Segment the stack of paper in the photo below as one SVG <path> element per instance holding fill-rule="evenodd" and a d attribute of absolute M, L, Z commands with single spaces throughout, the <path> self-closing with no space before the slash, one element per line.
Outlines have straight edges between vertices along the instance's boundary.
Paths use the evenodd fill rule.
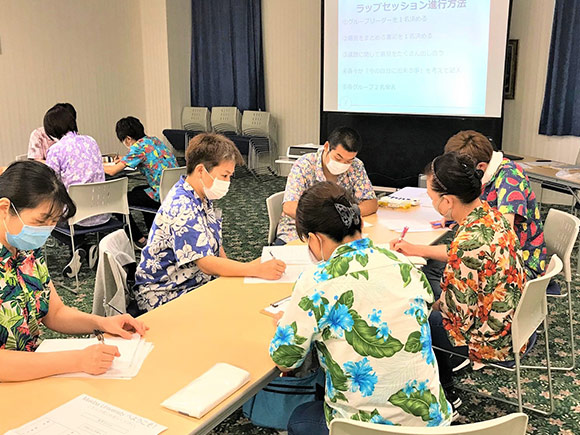
<path fill-rule="evenodd" d="M 286 245 L 282 246 L 264 246 L 261 258 L 261 262 L 265 262 L 273 259 L 277 259 L 285 262 L 287 266 L 285 272 L 279 280 L 271 281 L 258 278 L 246 277 L 244 283 L 250 284 L 267 283 L 294 283 L 305 269 L 315 264 L 310 256 L 307 245 Z"/>
<path fill-rule="evenodd" d="M 135 377 L 138 373 L 145 359 L 153 348 L 153 344 L 145 341 L 139 334 L 133 334 L 132 339 L 129 340 L 118 337 L 106 338 L 104 344 L 117 346 L 120 356 L 115 358 L 112 365 L 106 373 L 94 376 L 83 372 L 63 374 L 57 376 L 64 377 L 81 377 L 115 379 L 129 379 Z M 82 350 L 89 346 L 100 343 L 96 338 L 91 338 L 87 339 L 54 339 L 44 340 L 35 352 L 52 352 L 78 350 Z"/>
<path fill-rule="evenodd" d="M 16 429 L 7 432 L 6 435 L 19 435 L 44 434 L 48 435 L 63 434 L 93 435 L 98 434 L 151 435 L 156 435 L 167 429 L 166 427 L 84 394 L 70 401 L 39 418 L 28 423 Z"/>

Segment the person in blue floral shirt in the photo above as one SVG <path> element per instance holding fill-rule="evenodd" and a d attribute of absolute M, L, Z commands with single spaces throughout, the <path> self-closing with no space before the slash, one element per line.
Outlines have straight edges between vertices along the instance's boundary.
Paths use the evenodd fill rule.
<path fill-rule="evenodd" d="M 186 293 L 208 282 L 218 276 L 252 276 L 267 279 L 279 279 L 287 266 L 281 261 L 275 259 L 262 263 L 260 259 L 247 263 L 228 259 L 223 247 L 221 217 L 219 211 L 214 209 L 212 201 L 222 198 L 227 193 L 236 164 L 240 164 L 243 160 L 235 145 L 223 135 L 203 133 L 192 138 L 186 151 L 187 174 L 177 182 L 163 202 L 156 215 L 136 273 L 135 296 L 139 309 L 149 311 Z"/>
<path fill-rule="evenodd" d="M 452 410 L 440 385 L 437 364 L 431 344 L 431 335 L 428 320 L 434 298 L 429 284 L 422 273 L 403 256 L 375 244 L 361 235 L 362 223 L 359 209 L 345 189 L 331 182 L 321 182 L 307 189 L 300 199 L 297 209 L 297 230 L 301 240 L 307 240 L 312 255 L 320 261 L 317 266 L 304 272 L 296 282 L 288 307 L 280 319 L 270 346 L 271 358 L 282 371 L 293 370 L 302 364 L 312 345 L 316 348 L 320 364 L 326 375 L 325 401 L 306 403 L 296 408 L 289 420 L 288 431 L 290 435 L 328 433 L 328 426 L 334 418 L 344 418 L 388 425 L 421 426 L 450 425 Z"/>
<path fill-rule="evenodd" d="M 113 165 L 105 166 L 104 170 L 107 175 L 116 175 L 127 167 L 139 170 L 145 177 L 148 184 L 134 187 L 128 194 L 129 205 L 149 208 L 157 210 L 160 206 L 159 187 L 163 170 L 178 167 L 177 161 L 172 151 L 157 137 L 145 135 L 144 128 L 139 119 L 129 116 L 118 121 L 116 125 L 116 133 L 118 138 L 128 149 L 128 153 L 123 157 L 118 159 Z M 143 247 L 146 239 L 134 219 L 130 214 L 130 222 L 132 235 L 138 247 Z M 151 228 L 154 217 L 153 213 L 143 212 L 143 216 L 147 231 Z"/>
<path fill-rule="evenodd" d="M 97 329 L 129 339 L 133 330 L 143 335 L 147 329 L 144 323 L 126 314 L 107 318 L 81 312 L 63 304 L 50 277 L 43 253 L 43 245 L 58 221 L 73 216 L 76 212 L 76 207 L 56 173 L 47 165 L 34 161 L 22 161 L 11 164 L 0 177 L 0 276 L 0 382 L 24 381 L 54 375 L 75 372 L 83 372 L 95 375 L 105 373 L 119 354 L 118 347 L 98 343 L 82 350 L 40 353 L 35 352 L 41 340 L 42 325 L 55 331 L 71 334 L 87 334 Z"/>
<path fill-rule="evenodd" d="M 283 211 L 277 229 L 277 238 L 273 244 L 282 245 L 297 239 L 295 218 L 298 201 L 305 190 L 315 184 L 322 181 L 332 181 L 345 188 L 356 200 L 363 216 L 375 213 L 378 208 L 378 202 L 369 178 L 362 161 L 356 157 L 362 147 L 362 140 L 358 132 L 348 127 L 340 127 L 332 131 L 322 149 L 315 153 L 308 153 L 299 158 L 293 165 L 287 180 L 283 202 Z"/>

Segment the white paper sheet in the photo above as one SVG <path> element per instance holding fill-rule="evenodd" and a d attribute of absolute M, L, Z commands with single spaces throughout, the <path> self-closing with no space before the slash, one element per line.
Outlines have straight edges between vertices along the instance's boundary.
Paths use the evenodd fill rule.
<path fill-rule="evenodd" d="M 252 277 L 247 277 L 243 280 L 245 284 L 283 283 L 294 283 L 305 269 L 315 264 L 309 254 L 308 245 L 285 245 L 283 246 L 267 246 L 263 248 L 261 262 L 265 262 L 275 258 L 285 262 L 287 266 L 285 271 L 281 278 L 277 280 L 268 280 Z"/>
<path fill-rule="evenodd" d="M 423 205 L 406 210 L 396 210 L 384 208 L 380 208 L 377 212 L 378 220 L 380 224 L 385 226 L 394 231 L 402 232 L 405 226 L 409 227 L 409 232 L 434 231 L 431 225 L 431 221 L 441 221 L 442 217 L 433 207 L 424 207 Z"/>
<path fill-rule="evenodd" d="M 268 306 L 264 308 L 264 311 L 274 315 L 279 313 L 285 311 L 288 304 L 291 298 L 291 296 L 289 296 L 281 300 L 274 302 Z"/>
<path fill-rule="evenodd" d="M 120 379 L 130 379 L 137 375 L 145 359 L 153 348 L 153 344 L 145 341 L 139 334 L 133 334 L 132 339 L 128 340 L 117 337 L 105 338 L 105 344 L 117 346 L 121 356 L 115 358 L 111 367 L 106 373 L 96 376 L 81 372 L 56 375 L 59 377 Z M 89 346 L 99 343 L 96 337 L 87 339 L 54 339 L 44 340 L 35 352 L 51 352 L 77 350 L 82 350 Z"/>
<path fill-rule="evenodd" d="M 39 418 L 28 423 L 18 428 L 8 431 L 6 435 L 59 435 L 71 434 L 84 435 L 107 434 L 142 435 L 157 435 L 168 428 L 152 421 L 84 394 L 70 401 Z"/>
<path fill-rule="evenodd" d="M 249 381 L 251 375 L 247 371 L 225 363 L 217 363 L 210 369 L 186 386 L 164 401 L 161 405 L 172 410 L 194 417 L 200 418 L 233 393 Z"/>

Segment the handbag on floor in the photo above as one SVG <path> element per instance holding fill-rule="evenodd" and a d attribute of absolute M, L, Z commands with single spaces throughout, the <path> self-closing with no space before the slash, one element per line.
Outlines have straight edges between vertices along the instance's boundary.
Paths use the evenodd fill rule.
<path fill-rule="evenodd" d="M 304 377 L 298 377 L 286 376 L 277 378 L 271 382 L 243 405 L 243 412 L 245 416 L 251 420 L 253 425 L 281 430 L 286 430 L 290 416 L 296 407 L 304 403 L 320 400 L 324 399 L 324 390 L 322 386 L 324 381 L 324 372 L 321 368 Z"/>

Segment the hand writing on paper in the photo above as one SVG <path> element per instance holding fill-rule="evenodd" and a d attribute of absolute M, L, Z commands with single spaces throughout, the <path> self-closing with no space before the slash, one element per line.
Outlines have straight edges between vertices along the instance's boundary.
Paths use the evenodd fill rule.
<path fill-rule="evenodd" d="M 418 246 L 400 239 L 401 238 L 396 238 L 398 239 L 393 239 L 390 243 L 391 250 L 402 253 L 406 256 L 421 256 Z"/>
<path fill-rule="evenodd" d="M 128 314 L 119 315 L 110 317 L 103 317 L 100 321 L 99 329 L 105 332 L 116 335 L 126 339 L 130 339 L 133 333 L 136 332 L 142 336 L 146 334 L 145 333 L 149 328 L 140 320 L 134 318 Z"/>
<path fill-rule="evenodd" d="M 257 264 L 256 271 L 256 277 L 269 280 L 275 280 L 280 279 L 286 268 L 286 265 L 283 261 L 275 259 L 271 260 Z"/>
<path fill-rule="evenodd" d="M 88 347 L 80 351 L 79 367 L 81 371 L 93 375 L 99 375 L 105 373 L 111 366 L 115 357 L 121 356 L 117 348 L 118 347 L 104 344 L 97 344 Z"/>

